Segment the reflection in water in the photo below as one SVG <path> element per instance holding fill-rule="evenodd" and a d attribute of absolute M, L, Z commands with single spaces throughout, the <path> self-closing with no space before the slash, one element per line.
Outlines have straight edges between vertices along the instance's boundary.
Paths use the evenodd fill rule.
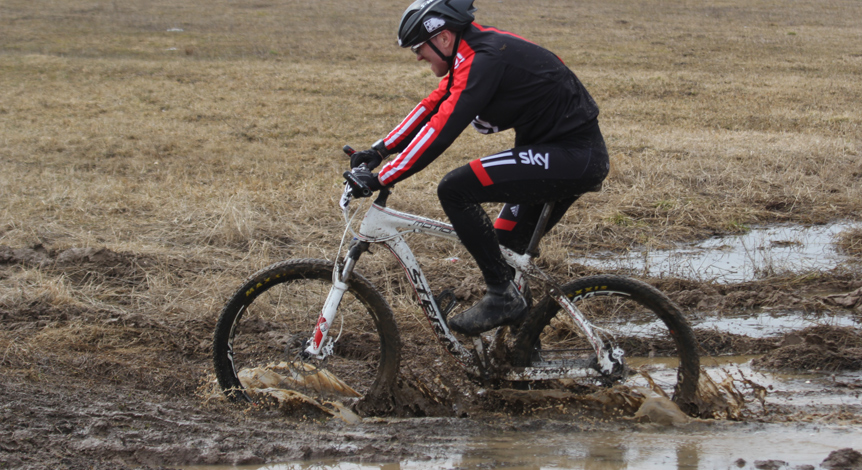
<path fill-rule="evenodd" d="M 742 335 L 753 338 L 777 337 L 789 332 L 801 330 L 808 327 L 820 325 L 828 325 L 836 327 L 862 327 L 858 317 L 849 312 L 838 312 L 823 314 L 819 313 L 813 314 L 799 311 L 793 312 L 775 310 L 770 313 L 753 313 L 713 315 L 701 313 L 689 318 L 691 325 L 695 330 L 710 330 L 715 332 Z M 657 319 L 650 322 L 626 325 L 618 327 L 627 331 L 632 331 L 634 335 L 647 336 L 662 325 L 661 320 Z"/>
<path fill-rule="evenodd" d="M 695 469 L 699 467 L 699 447 L 697 443 L 693 442 L 687 442 L 677 447 L 676 458 L 677 456 L 677 469 L 686 469 L 688 468 Z"/>
<path fill-rule="evenodd" d="M 683 428 L 653 428 L 648 426 L 617 432 L 592 432 L 588 430 L 568 433 L 534 432 L 525 431 L 481 436 L 465 437 L 460 446 L 450 449 L 450 456 L 420 460 L 404 460 L 396 463 L 306 462 L 247 467 L 186 467 L 187 470 L 356 470 L 486 469 L 517 470 L 574 469 L 581 470 L 678 469 L 722 469 L 753 468 L 755 460 L 779 459 L 788 462 L 791 468 L 803 465 L 812 465 L 816 468 L 830 452 L 862 440 L 862 430 L 850 428 L 839 429 L 826 426 L 801 426 L 755 425 L 726 423 L 714 424 L 696 423 Z M 739 468 L 735 462 L 740 458 L 749 463 Z"/>
<path fill-rule="evenodd" d="M 838 312 L 826 314 L 808 314 L 804 312 L 796 312 L 777 311 L 770 313 L 727 315 L 712 316 L 702 315 L 698 318 L 692 319 L 692 328 L 742 335 L 753 338 L 777 337 L 793 331 L 798 331 L 808 327 L 820 325 L 828 325 L 836 327 L 862 327 L 862 323 L 849 312 Z"/>
<path fill-rule="evenodd" d="M 744 235 L 711 238 L 696 244 L 682 246 L 674 250 L 634 251 L 624 255 L 616 253 L 591 253 L 571 259 L 572 262 L 604 269 L 617 269 L 640 275 L 677 277 L 726 283 L 749 281 L 768 275 L 785 272 L 803 272 L 829 270 L 847 259 L 834 249 L 835 236 L 845 230 L 856 228 L 860 224 L 838 223 L 829 225 L 807 227 L 797 226 L 774 226 L 752 229 Z"/>

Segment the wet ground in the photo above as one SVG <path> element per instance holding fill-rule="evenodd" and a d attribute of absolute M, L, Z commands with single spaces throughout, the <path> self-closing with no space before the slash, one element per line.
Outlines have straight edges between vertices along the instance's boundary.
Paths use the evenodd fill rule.
<path fill-rule="evenodd" d="M 733 283 L 719 283 L 667 277 L 651 280 L 691 314 L 713 393 L 725 407 L 710 419 L 679 417 L 637 388 L 589 390 L 558 403 L 521 391 L 483 390 L 465 381 L 435 345 L 417 341 L 403 365 L 401 387 L 422 383 L 431 385 L 420 403 L 396 417 L 368 417 L 352 424 L 305 408 L 270 409 L 229 405 L 213 390 L 209 346 L 214 318 L 151 317 L 118 307 L 94 308 L 24 296 L 0 304 L 0 372 L 0 469 L 259 468 L 405 469 L 410 468 L 812 468 L 816 468 L 836 451 L 854 466 L 849 447 L 862 451 L 862 282 L 853 267 L 830 271 Z M 8 282 L 26 268 L 48 278 L 59 273 L 74 283 L 111 282 L 145 279 L 148 266 L 169 264 L 176 273 L 194 272 L 198 266 L 94 248 L 65 250 L 0 247 L 0 276 Z M 436 377 L 462 392 L 454 398 L 433 387 Z"/>
<path fill-rule="evenodd" d="M 615 253 L 592 252 L 588 256 L 573 258 L 573 262 L 605 269 L 615 269 L 652 277 L 677 277 L 703 281 L 726 283 L 746 282 L 781 273 L 827 271 L 852 259 L 835 248 L 835 237 L 844 231 L 861 227 L 858 223 L 841 222 L 829 224 L 808 226 L 792 225 L 777 225 L 753 227 L 744 234 L 731 236 L 717 236 L 700 242 L 678 246 L 672 249 L 642 250 L 631 251 L 625 257 Z"/>
<path fill-rule="evenodd" d="M 829 454 L 841 450 L 839 442 L 860 440 L 860 434 L 841 429 L 806 425 L 793 427 L 769 425 L 710 426 L 701 424 L 678 429 L 658 429 L 646 427 L 616 431 L 567 432 L 559 430 L 541 430 L 533 432 L 505 431 L 446 439 L 445 443 L 451 450 L 450 455 L 402 460 L 398 462 L 351 462 L 335 459 L 323 459 L 313 463 L 301 462 L 234 467 L 214 466 L 189 466 L 185 470 L 218 470 L 235 469 L 296 470 L 300 469 L 337 470 L 478 469 L 534 470 L 542 468 L 608 470 L 632 468 L 648 470 L 669 469 L 728 469 L 763 468 L 764 462 L 773 461 L 780 468 L 802 468 L 807 464 L 817 469 Z M 767 454 L 782 455 L 782 459 L 764 459 L 759 456 Z M 428 445 L 442 444 L 435 441 Z"/>
<path fill-rule="evenodd" d="M 242 466 L 183 466 L 187 470 L 265 469 L 270 470 L 325 469 L 334 470 L 483 469 L 533 470 L 542 468 L 607 470 L 614 469 L 739 469 L 772 468 L 780 469 L 817 468 L 834 452 L 862 447 L 862 427 L 859 418 L 862 371 L 827 374 L 808 372 L 770 372 L 752 369 L 752 360 L 760 356 L 706 358 L 706 370 L 717 383 L 731 376 L 743 391 L 745 379 L 764 387 L 768 392 L 763 397 L 748 404 L 737 420 L 695 420 L 669 425 L 631 418 L 612 420 L 592 419 L 578 423 L 510 418 L 480 425 L 463 420 L 417 418 L 409 420 L 371 421 L 352 426 L 357 440 L 376 434 L 373 428 L 385 423 L 395 431 L 406 421 L 431 428 L 448 430 L 445 436 L 429 435 L 425 442 L 413 442 L 420 454 L 394 460 L 362 456 L 362 444 L 344 443 L 342 449 L 347 455 L 340 458 L 318 458 L 301 461 Z"/>

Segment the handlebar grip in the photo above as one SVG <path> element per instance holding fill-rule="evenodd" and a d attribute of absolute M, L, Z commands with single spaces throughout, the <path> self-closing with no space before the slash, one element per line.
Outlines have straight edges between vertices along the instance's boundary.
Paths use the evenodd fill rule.
<path fill-rule="evenodd" d="M 355 150 L 348 145 L 344 145 L 343 149 L 344 153 L 348 156 L 352 156 L 355 152 Z"/>
<path fill-rule="evenodd" d="M 369 197 L 372 195 L 373 191 L 369 188 L 362 182 L 356 178 L 354 174 L 350 171 L 345 171 L 343 175 L 351 189 L 352 194 L 356 197 Z"/>

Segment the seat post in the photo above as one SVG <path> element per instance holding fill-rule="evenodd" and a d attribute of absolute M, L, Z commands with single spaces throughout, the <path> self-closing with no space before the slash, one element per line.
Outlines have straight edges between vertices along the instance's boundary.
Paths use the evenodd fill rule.
<path fill-rule="evenodd" d="M 529 244 L 525 253 L 532 257 L 536 257 L 539 255 L 538 246 L 540 241 L 543 236 L 555 204 L 553 201 L 545 203 Z"/>

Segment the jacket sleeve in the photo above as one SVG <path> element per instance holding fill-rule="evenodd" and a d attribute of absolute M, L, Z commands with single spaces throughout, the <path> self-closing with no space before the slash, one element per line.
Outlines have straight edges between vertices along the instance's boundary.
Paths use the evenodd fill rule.
<path fill-rule="evenodd" d="M 462 43 L 459 54 L 461 61 L 456 66 L 449 85 L 450 77 L 443 78 L 439 88 L 421 103 L 387 138 L 387 150 L 397 148 L 400 128 L 404 130 L 400 135 L 411 139 L 397 157 L 383 166 L 379 173 L 379 179 L 385 185 L 390 185 L 406 178 L 424 168 L 445 151 L 490 101 L 496 91 L 502 76 L 502 63 L 490 54 L 473 53 L 467 44 Z M 434 97 L 439 97 L 440 101 L 435 110 L 423 124 L 419 116 L 424 116 L 424 104 L 432 105 Z M 388 144 L 390 138 L 394 141 L 392 148 Z"/>
<path fill-rule="evenodd" d="M 448 79 L 444 78 L 440 83 L 437 89 L 415 107 L 400 124 L 393 129 L 383 140 L 383 142 L 389 154 L 402 152 L 412 140 L 418 132 L 430 119 L 437 111 L 439 106 L 445 99 L 448 92 L 446 91 Z"/>

